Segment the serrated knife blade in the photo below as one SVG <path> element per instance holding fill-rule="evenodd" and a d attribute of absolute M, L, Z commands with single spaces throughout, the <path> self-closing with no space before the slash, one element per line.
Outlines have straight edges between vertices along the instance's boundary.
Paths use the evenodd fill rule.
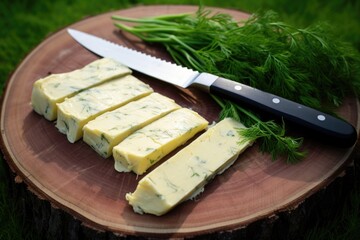
<path fill-rule="evenodd" d="M 68 29 L 69 34 L 78 42 L 86 48 L 100 56 L 114 59 L 134 70 L 163 81 L 185 88 L 189 86 L 192 80 L 196 78 L 199 74 L 199 72 L 188 69 L 155 57 L 150 56 L 138 51 L 122 46 L 92 35 L 72 29 Z"/>
<path fill-rule="evenodd" d="M 111 58 L 134 70 L 163 81 L 185 88 L 192 86 L 197 87 L 208 92 L 233 101 L 239 104 L 244 104 L 258 111 L 264 112 L 278 118 L 283 119 L 296 125 L 301 127 L 309 133 L 324 142 L 333 144 L 340 147 L 349 147 L 353 146 L 357 139 L 357 133 L 355 128 L 349 123 L 343 120 L 317 110 L 261 90 L 208 73 L 201 73 L 163 60 L 109 41 L 93 35 L 72 29 L 67 29 L 68 33 L 80 44 L 92 52 L 102 57 Z"/>

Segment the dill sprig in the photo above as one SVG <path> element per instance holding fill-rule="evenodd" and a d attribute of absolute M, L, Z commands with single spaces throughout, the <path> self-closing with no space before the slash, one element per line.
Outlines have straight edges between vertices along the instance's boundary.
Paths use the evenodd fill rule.
<path fill-rule="evenodd" d="M 340 41 L 331 34 L 331 29 L 325 24 L 319 24 L 302 29 L 291 26 L 281 21 L 275 12 L 269 11 L 252 15 L 249 19 L 241 23 L 236 22 L 230 15 L 221 13 L 214 13 L 201 7 L 195 14 L 179 14 L 137 19 L 118 16 L 113 16 L 116 27 L 133 34 L 145 41 L 162 44 L 178 64 L 203 72 L 210 73 L 249 85 L 254 87 L 329 113 L 341 105 L 343 99 L 348 95 L 360 92 L 360 54 L 348 44 Z M 286 136 L 284 123 L 277 123 L 273 121 L 264 122 L 252 112 L 224 99 L 215 96 L 216 101 L 222 108 L 220 119 L 226 116 L 235 118 L 246 124 L 249 129 L 240 133 L 248 139 L 256 139 L 260 144 L 261 151 L 269 152 L 275 160 L 280 156 L 285 156 L 288 162 L 296 162 L 305 156 L 301 148 L 302 139 Z M 135 26 L 128 26 L 118 21 L 137 23 Z"/>
<path fill-rule="evenodd" d="M 220 118 L 225 118 L 230 117 L 243 123 L 248 128 L 242 128 L 238 130 L 240 135 L 244 137 L 242 141 L 254 141 L 256 140 L 260 143 L 259 148 L 261 152 L 270 153 L 273 161 L 280 157 L 286 158 L 286 163 L 296 163 L 306 156 L 306 152 L 301 149 L 303 138 L 294 138 L 285 135 L 286 131 L 284 122 L 280 125 L 273 121 L 263 121 L 254 113 L 228 100 L 221 99 L 213 94 L 212 96 L 222 109 L 220 114 Z"/>

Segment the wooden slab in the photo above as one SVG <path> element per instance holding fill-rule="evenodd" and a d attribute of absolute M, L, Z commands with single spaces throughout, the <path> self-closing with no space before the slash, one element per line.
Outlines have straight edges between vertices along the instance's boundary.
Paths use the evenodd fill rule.
<path fill-rule="evenodd" d="M 310 195 L 326 186 L 344 168 L 353 149 L 344 149 L 327 146 L 309 139 L 305 140 L 304 147 L 308 153 L 308 157 L 297 165 L 288 165 L 281 161 L 272 162 L 268 155 L 260 154 L 256 145 L 246 151 L 231 168 L 208 184 L 204 193 L 200 195 L 196 201 L 187 201 L 162 217 L 135 214 L 124 198 L 125 194 L 134 190 L 140 178 L 131 173 L 117 173 L 113 168 L 113 159 L 103 159 L 82 141 L 72 144 L 67 141 L 65 135 L 58 132 L 53 123 L 46 120 L 32 111 L 30 104 L 31 89 L 34 81 L 51 73 L 67 72 L 81 67 L 98 58 L 80 46 L 63 30 L 50 36 L 30 53 L 18 67 L 9 80 L 3 98 L 1 113 L 1 126 L 2 148 L 9 165 L 38 195 L 92 227 L 105 231 L 128 235 L 184 237 L 223 230 L 232 230 L 283 210 L 295 207 Z M 155 45 L 147 45 L 127 34 L 120 33 L 114 26 L 110 16 L 116 14 L 131 17 L 140 17 L 172 13 L 193 12 L 198 8 L 191 6 L 142 6 L 118 11 L 85 19 L 70 26 L 154 55 L 171 60 L 163 49 Z M 148 83 L 157 91 L 174 99 L 182 106 L 189 107 L 198 112 L 211 122 L 217 120 L 219 109 L 215 102 L 207 95 L 194 89 L 182 90 L 139 74 L 135 73 L 138 78 Z M 347 100 L 339 110 L 339 114 L 359 129 L 359 103 L 353 98 Z M 249 15 L 237 11 L 221 9 L 216 10 L 231 14 L 238 19 L 244 19 Z"/>

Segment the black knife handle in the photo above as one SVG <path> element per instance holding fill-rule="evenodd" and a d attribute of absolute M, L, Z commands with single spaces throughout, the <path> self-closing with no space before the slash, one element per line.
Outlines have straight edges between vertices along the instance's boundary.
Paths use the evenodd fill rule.
<path fill-rule="evenodd" d="M 309 131 L 310 134 L 315 136 L 326 142 L 334 144 L 341 147 L 349 147 L 353 146 L 357 139 L 357 133 L 354 127 L 347 122 L 330 115 L 314 109 L 289 100 L 233 81 L 219 77 L 214 81 L 210 87 L 210 93 L 227 98 L 239 104 L 245 104 L 258 110 L 293 123 L 304 128 Z"/>

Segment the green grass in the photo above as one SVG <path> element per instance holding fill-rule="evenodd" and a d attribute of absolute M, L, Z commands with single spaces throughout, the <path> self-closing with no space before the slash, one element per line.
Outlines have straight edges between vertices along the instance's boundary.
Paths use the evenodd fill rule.
<path fill-rule="evenodd" d="M 86 17 L 113 10 L 127 8 L 138 5 L 161 4 L 190 4 L 197 5 L 201 1 L 155 0 L 145 0 L 141 1 L 131 0 L 79 0 L 75 1 L 69 0 L 56 1 L 40 0 L 1 0 L 0 5 L 0 88 L 2 90 L 5 83 L 11 73 L 27 54 L 48 35 L 70 24 Z M 302 1 L 286 0 L 244 0 L 240 1 L 236 0 L 219 1 L 215 0 L 205 0 L 201 3 L 206 6 L 213 6 L 236 9 L 248 12 L 253 12 L 270 9 L 278 12 L 285 22 L 301 27 L 320 21 L 324 21 L 332 25 L 336 35 L 352 44 L 360 51 L 360 25 L 359 21 L 360 7 L 360 2 L 355 0 L 326 0 L 316 1 L 306 0 Z M 339 206 L 339 212 L 334 219 L 319 219 L 316 225 L 305 233 L 307 239 L 359 239 L 360 233 L 360 170 L 359 163 L 356 163 L 355 174 L 356 181 L 355 186 L 344 206 Z M 22 214 L 17 210 L 17 206 L 22 203 L 17 199 L 11 199 L 7 185 L 7 181 L 14 181 L 6 174 L 6 164 L 1 158 L 0 171 L 0 239 L 36 239 L 36 235 L 32 231 Z"/>

